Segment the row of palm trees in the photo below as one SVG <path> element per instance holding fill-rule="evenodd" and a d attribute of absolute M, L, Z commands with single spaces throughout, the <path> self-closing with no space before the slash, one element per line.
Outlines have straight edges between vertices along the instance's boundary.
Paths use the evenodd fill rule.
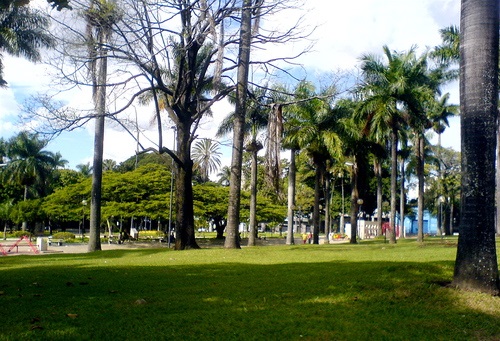
<path fill-rule="evenodd" d="M 382 198 L 381 164 L 389 157 L 391 164 L 390 223 L 389 240 L 396 243 L 395 222 L 397 203 L 398 157 L 404 146 L 411 145 L 414 151 L 418 181 L 418 240 L 423 241 L 424 165 L 428 142 L 425 133 L 432 128 L 439 136 L 448 124 L 448 118 L 458 113 L 458 107 L 449 103 L 449 94 L 441 95 L 440 88 L 449 79 L 448 64 L 434 62 L 437 52 L 418 55 L 415 46 L 404 52 L 392 51 L 384 45 L 384 56 L 366 55 L 361 57 L 362 77 L 347 97 L 338 98 L 334 87 L 317 92 L 313 84 L 306 81 L 300 82 L 291 93 L 278 86 L 273 89 L 254 88 L 250 98 L 246 119 L 246 131 L 249 146 L 256 145 L 257 131 L 265 132 L 261 135 L 262 143 L 266 145 L 266 163 L 276 167 L 266 167 L 266 175 L 270 178 L 279 173 L 279 162 L 274 162 L 273 145 L 276 141 L 276 125 L 280 131 L 279 146 L 291 150 L 290 171 L 296 170 L 293 163 L 295 152 L 302 151 L 308 155 L 315 173 L 315 196 L 313 212 L 313 243 L 319 242 L 319 221 L 320 203 L 329 204 L 329 185 L 332 175 L 344 172 L 346 168 L 351 172 L 351 223 L 353 228 L 351 242 L 356 242 L 356 225 L 359 199 L 367 194 L 366 175 L 370 157 L 374 164 L 374 174 L 378 177 L 377 200 L 378 221 L 381 222 Z M 233 117 L 231 113 L 220 126 L 218 136 L 224 135 L 231 131 Z M 295 190 L 289 187 L 289 221 L 293 221 L 293 214 Z M 325 206 L 327 225 L 329 227 L 329 209 Z M 401 215 L 404 216 L 404 205 L 400 203 Z M 289 225 L 289 236 L 294 232 Z M 405 159 L 400 170 L 404 172 Z M 404 191 L 401 198 L 404 204 Z M 294 186 L 293 180 L 288 186 Z"/>

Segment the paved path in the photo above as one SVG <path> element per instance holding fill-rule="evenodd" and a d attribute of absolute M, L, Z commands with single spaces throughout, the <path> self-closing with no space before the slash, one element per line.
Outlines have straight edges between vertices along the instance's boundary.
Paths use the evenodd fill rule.
<path fill-rule="evenodd" d="M 73 243 L 65 244 L 61 246 L 53 245 L 47 246 L 47 251 L 42 251 L 37 254 L 35 254 L 27 244 L 28 243 L 23 242 L 16 251 L 16 248 L 6 255 L 9 256 L 14 255 L 42 255 L 46 254 L 69 253 L 86 253 L 89 245 L 82 243 Z M 156 248 L 166 248 L 168 247 L 166 243 L 152 242 L 127 242 L 123 244 L 111 244 L 105 243 L 101 244 L 102 250 L 127 249 Z M 32 242 L 36 247 L 36 241 Z M 2 257 L 2 253 L 0 253 L 0 257 Z M 4 247 L 5 251 L 8 250 Z"/>
<path fill-rule="evenodd" d="M 154 248 L 168 248 L 168 244 L 155 241 L 145 242 L 137 242 L 134 241 L 130 242 L 126 242 L 123 244 L 115 244 L 102 243 L 101 246 L 102 250 L 131 249 Z M 69 243 L 61 246 L 53 245 L 48 246 L 46 251 L 42 251 L 37 255 L 64 253 L 87 253 L 88 247 L 87 243 Z M 223 248 L 224 244 L 222 240 L 207 239 L 207 240 L 199 239 L 198 244 L 203 248 Z M 285 245 L 286 242 L 284 238 L 269 238 L 265 240 L 261 239 L 256 241 L 257 246 L 276 245 Z M 23 245 L 18 248 L 19 253 L 14 250 L 7 255 L 35 255 L 28 245 Z M 303 245 L 301 239 L 297 238 L 295 241 L 295 245 Z M 247 239 L 242 239 L 242 247 L 246 247 L 247 243 Z M 344 243 L 347 241 L 336 241 L 332 243 Z M 31 242 L 36 246 L 36 241 Z M 1 252 L 0 257 L 2 257 Z"/>

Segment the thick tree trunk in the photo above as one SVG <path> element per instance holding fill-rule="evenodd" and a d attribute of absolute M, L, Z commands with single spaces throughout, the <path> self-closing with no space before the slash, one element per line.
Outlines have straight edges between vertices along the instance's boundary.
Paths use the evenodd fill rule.
<path fill-rule="evenodd" d="M 176 187 L 176 224 L 175 229 L 176 233 L 175 250 L 194 249 L 199 249 L 195 236 L 193 201 L 192 174 L 193 163 L 190 152 L 191 148 L 189 123 L 184 123 L 179 128 L 177 132 L 177 155 L 181 162 L 181 166 L 177 164 L 174 170 L 176 172 L 175 177 Z"/>
<path fill-rule="evenodd" d="M 242 13 L 240 31 L 240 42 L 238 58 L 236 98 L 233 133 L 233 139 L 229 198 L 228 213 L 228 221 L 226 229 L 226 238 L 224 248 L 240 248 L 240 243 L 238 229 L 240 221 L 239 217 L 241 184 L 242 160 L 245 118 L 247 97 L 251 36 L 252 4 L 252 0 L 244 0 L 242 6 Z"/>
<path fill-rule="evenodd" d="M 500 295 L 500 285 L 495 240 L 495 164 L 497 107 L 498 101 L 498 61 L 499 31 L 499 0 L 462 0 L 461 15 L 460 66 L 461 146 L 462 155 L 461 210 L 459 237 L 453 284 L 459 288 Z"/>
<path fill-rule="evenodd" d="M 92 182 L 91 194 L 90 217 L 89 238 L 88 249 L 89 252 L 97 251 L 101 250 L 100 237 L 101 207 L 102 170 L 103 152 L 103 147 L 105 118 L 102 114 L 97 116 L 95 126 L 94 151 L 93 165 Z"/>
<path fill-rule="evenodd" d="M 500 162 L 497 162 L 496 173 L 496 190 L 495 195 L 496 209 L 496 218 L 495 222 L 496 228 L 496 234 L 500 236 Z M 500 160 L 500 119 L 497 118 L 497 161 Z"/>
<path fill-rule="evenodd" d="M 288 179 L 288 206 L 287 217 L 288 219 L 286 245 L 293 245 L 294 243 L 293 225 L 294 221 L 294 215 L 293 215 L 295 203 L 295 190 L 296 176 L 295 153 L 296 153 L 295 149 L 291 149 L 290 154 L 290 161 Z"/>
<path fill-rule="evenodd" d="M 106 50 L 102 47 L 103 40 L 99 48 L 99 58 L 96 62 L 98 66 L 97 69 L 97 80 L 95 96 L 96 119 L 95 124 L 94 149 L 92 181 L 90 215 L 89 240 L 88 247 L 88 251 L 92 252 L 101 250 L 100 235 L 101 211 L 102 172 L 103 164 L 103 149 L 105 126 L 106 102 L 107 66 L 107 61 Z"/>

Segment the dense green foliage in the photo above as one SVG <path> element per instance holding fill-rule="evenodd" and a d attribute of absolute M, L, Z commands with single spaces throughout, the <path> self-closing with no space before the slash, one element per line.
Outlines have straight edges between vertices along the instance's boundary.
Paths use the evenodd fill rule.
<path fill-rule="evenodd" d="M 67 232 L 57 232 L 52 235 L 53 239 L 65 239 L 63 240 L 70 239 L 75 239 L 75 235 L 73 233 Z"/>

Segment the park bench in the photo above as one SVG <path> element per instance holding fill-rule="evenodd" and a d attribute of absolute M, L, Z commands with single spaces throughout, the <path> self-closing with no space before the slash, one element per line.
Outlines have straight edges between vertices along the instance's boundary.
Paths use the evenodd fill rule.
<path fill-rule="evenodd" d="M 64 240 L 62 239 L 55 239 L 49 238 L 48 241 L 48 245 L 51 246 L 53 244 L 59 246 L 63 246 L 63 244 Z"/>

